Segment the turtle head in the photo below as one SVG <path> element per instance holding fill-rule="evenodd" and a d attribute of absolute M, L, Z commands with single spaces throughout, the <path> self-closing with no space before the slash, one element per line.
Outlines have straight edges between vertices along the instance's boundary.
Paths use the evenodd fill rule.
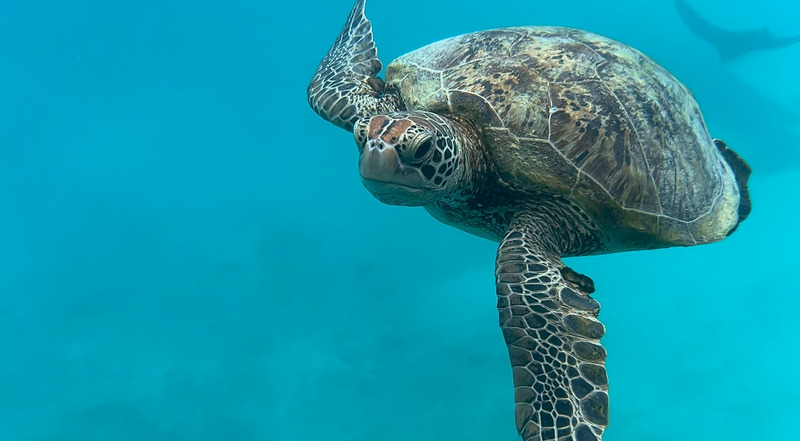
<path fill-rule="evenodd" d="M 417 206 L 428 205 L 453 192 L 459 185 L 461 148 L 455 127 L 445 118 L 429 112 L 414 111 L 382 114 L 360 119 L 354 127 L 354 136 L 360 153 L 359 170 L 364 186 L 381 202 L 394 205 Z"/>

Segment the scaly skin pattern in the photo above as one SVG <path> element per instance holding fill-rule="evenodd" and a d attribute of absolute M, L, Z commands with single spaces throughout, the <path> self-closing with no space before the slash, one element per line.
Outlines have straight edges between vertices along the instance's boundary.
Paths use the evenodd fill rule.
<path fill-rule="evenodd" d="M 515 391 L 517 430 L 524 441 L 599 441 L 608 423 L 608 381 L 604 365 L 606 353 L 599 340 L 605 333 L 605 328 L 596 318 L 600 308 L 599 303 L 590 298 L 584 287 L 568 282 L 561 272 L 566 273 L 559 257 L 566 249 L 586 249 L 595 239 L 593 232 L 582 223 L 569 225 L 570 219 L 579 219 L 580 213 L 572 213 L 569 206 L 550 203 L 525 208 L 515 216 L 498 249 L 496 267 L 496 282 L 501 329 L 508 348 L 512 366 Z M 562 226 L 577 231 L 571 238 L 564 236 Z"/>
<path fill-rule="evenodd" d="M 404 108 L 398 95 L 384 93 L 384 84 L 376 75 L 382 68 L 372 36 L 371 24 L 364 14 L 364 0 L 358 0 L 337 40 L 319 66 L 307 90 L 308 101 L 314 111 L 328 121 L 351 132 L 356 121 L 363 116 L 390 112 Z"/>

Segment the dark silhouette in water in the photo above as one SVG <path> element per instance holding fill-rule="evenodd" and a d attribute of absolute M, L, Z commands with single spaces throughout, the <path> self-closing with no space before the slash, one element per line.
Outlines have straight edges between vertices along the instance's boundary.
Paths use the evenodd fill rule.
<path fill-rule="evenodd" d="M 774 37 L 766 27 L 760 30 L 730 31 L 711 24 L 696 12 L 683 0 L 676 0 L 675 5 L 679 15 L 684 22 L 695 35 L 713 45 L 719 54 L 722 62 L 730 61 L 747 53 L 756 51 L 782 48 L 800 42 L 800 35 L 791 37 Z"/>

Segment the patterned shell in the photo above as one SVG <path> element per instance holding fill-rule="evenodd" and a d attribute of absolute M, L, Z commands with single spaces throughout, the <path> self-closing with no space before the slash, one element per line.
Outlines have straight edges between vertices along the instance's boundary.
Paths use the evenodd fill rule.
<path fill-rule="evenodd" d="M 398 91 L 408 109 L 467 115 L 481 131 L 490 158 L 495 162 L 501 182 L 525 194 L 546 193 L 567 196 L 583 207 L 609 235 L 609 249 L 638 249 L 712 242 L 721 239 L 738 223 L 739 191 L 731 169 L 709 135 L 696 103 L 686 88 L 669 73 L 643 54 L 618 42 L 580 30 L 549 27 L 526 27 L 477 32 L 439 41 L 398 58 L 387 67 L 387 86 Z"/>

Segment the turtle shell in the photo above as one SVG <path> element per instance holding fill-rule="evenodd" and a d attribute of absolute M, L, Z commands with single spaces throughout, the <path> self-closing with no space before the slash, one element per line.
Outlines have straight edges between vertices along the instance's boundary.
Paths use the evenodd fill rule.
<path fill-rule="evenodd" d="M 479 129 L 489 157 L 496 166 L 499 180 L 510 190 L 522 194 L 558 194 L 572 199 L 591 215 L 608 236 L 607 249 L 641 249 L 712 242 L 722 239 L 738 222 L 739 193 L 734 174 L 710 136 L 697 105 L 689 91 L 666 70 L 641 53 L 619 42 L 580 30 L 551 27 L 523 27 L 477 32 L 439 41 L 398 58 L 387 67 L 387 87 L 398 91 L 408 109 L 467 116 Z"/>

